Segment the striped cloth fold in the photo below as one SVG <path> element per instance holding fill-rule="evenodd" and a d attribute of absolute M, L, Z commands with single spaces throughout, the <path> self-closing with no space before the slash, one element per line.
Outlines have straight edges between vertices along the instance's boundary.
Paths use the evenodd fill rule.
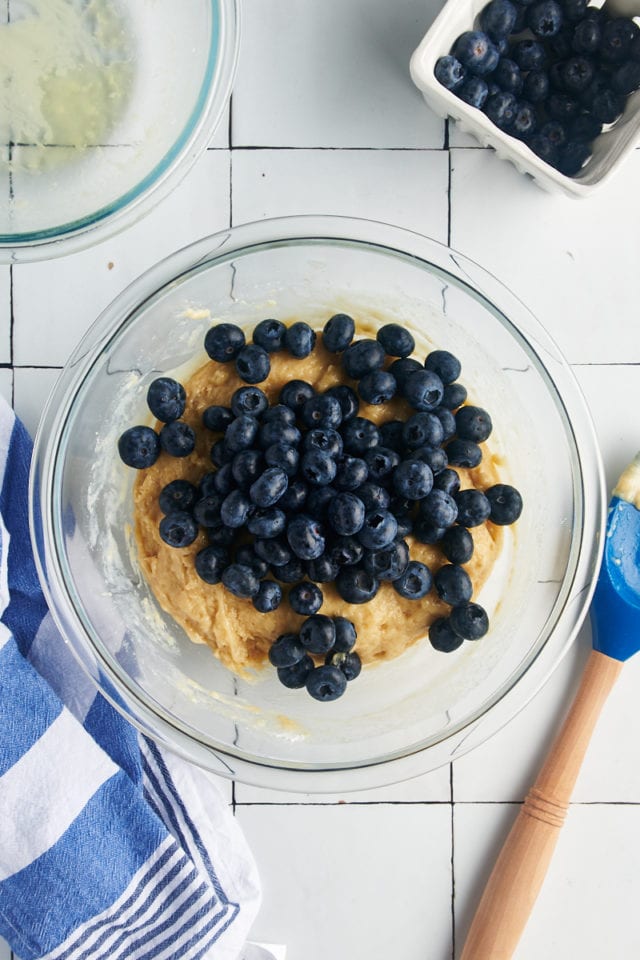
<path fill-rule="evenodd" d="M 0 400 L 0 933 L 22 960 L 235 960 L 240 953 L 259 906 L 260 894 L 255 865 L 237 823 L 211 775 L 166 752 L 139 734 L 106 702 L 80 670 L 54 626 L 39 585 L 29 539 L 27 501 L 31 441 L 10 408 Z"/>

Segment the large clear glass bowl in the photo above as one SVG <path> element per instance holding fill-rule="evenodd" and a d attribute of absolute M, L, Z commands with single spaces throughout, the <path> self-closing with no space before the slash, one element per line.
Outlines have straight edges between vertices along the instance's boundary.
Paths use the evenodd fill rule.
<path fill-rule="evenodd" d="M 385 224 L 325 217 L 303 217 L 250 224 L 207 238 L 171 256 L 135 282 L 102 314 L 73 355 L 50 398 L 36 439 L 31 494 L 33 537 L 43 585 L 54 616 L 75 653 L 104 694 L 142 730 L 204 767 L 245 781 L 296 790 L 337 791 L 384 784 L 435 768 L 479 743 L 504 724 L 539 688 L 574 638 L 589 604 L 604 520 L 602 470 L 591 421 L 580 392 L 557 348 L 523 303 L 474 262 L 431 240 Z M 447 348 L 460 357 L 470 396 L 494 414 L 493 454 L 501 457 L 503 478 L 521 489 L 526 507 L 479 599 L 491 612 L 491 630 L 485 638 L 448 655 L 437 654 L 425 640 L 393 661 L 366 668 L 341 700 L 326 704 L 281 686 L 269 667 L 256 682 L 247 682 L 223 668 L 207 647 L 194 645 L 157 604 L 141 572 L 131 534 L 133 473 L 119 462 L 115 441 L 125 428 L 147 417 L 145 398 L 149 382 L 165 371 L 181 377 L 207 359 L 201 344 L 213 317 L 252 326 L 264 316 L 301 317 L 319 326 L 337 310 L 362 317 L 392 318 L 415 331 L 420 349 Z"/>
<path fill-rule="evenodd" d="M 95 242 L 131 224 L 170 191 L 206 147 L 226 109 L 236 65 L 238 42 L 238 0 L 191 0 L 187 3 L 157 0 L 6 0 L 0 13 L 0 207 L 0 262 L 28 261 L 67 254 Z"/>

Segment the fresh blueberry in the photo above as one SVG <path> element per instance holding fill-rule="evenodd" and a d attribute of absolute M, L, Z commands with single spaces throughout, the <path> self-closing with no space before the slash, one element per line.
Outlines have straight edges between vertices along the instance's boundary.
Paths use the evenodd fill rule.
<path fill-rule="evenodd" d="M 441 420 L 433 413 L 419 412 L 414 414 L 405 422 L 402 433 L 404 443 L 408 449 L 413 450 L 423 446 L 436 447 L 443 442 L 444 432 Z"/>
<path fill-rule="evenodd" d="M 379 426 L 380 442 L 381 445 L 400 452 L 404 449 L 403 431 L 404 427 L 404 421 L 398 420 L 392 420 L 384 423 Z"/>
<path fill-rule="evenodd" d="M 333 648 L 336 638 L 336 627 L 333 619 L 327 616 L 315 614 L 309 617 L 302 625 L 300 629 L 300 642 L 307 652 L 318 655 L 324 655 Z"/>
<path fill-rule="evenodd" d="M 209 584 L 218 584 L 221 580 L 223 571 L 229 563 L 228 552 L 225 548 L 213 545 L 209 545 L 198 552 L 195 557 L 195 567 L 197 575 L 205 582 Z"/>
<path fill-rule="evenodd" d="M 388 510 L 375 510 L 366 514 L 361 528 L 357 535 L 357 539 L 367 550 L 378 550 L 390 546 L 397 536 L 397 521 L 394 515 Z"/>
<path fill-rule="evenodd" d="M 578 21 L 583 18 L 587 7 L 588 0 L 561 0 L 562 9 L 566 20 L 573 21 Z"/>
<path fill-rule="evenodd" d="M 488 35 L 482 31 L 467 31 L 459 36 L 453 48 L 453 54 L 468 71 L 479 76 L 483 76 L 491 72 L 497 64 L 499 57 L 499 53 Z"/>
<path fill-rule="evenodd" d="M 539 131 L 534 133 L 527 143 L 530 148 L 540 159 L 553 166 L 556 166 L 558 155 L 558 147 L 542 132 Z"/>
<path fill-rule="evenodd" d="M 460 478 L 458 473 L 454 470 L 450 468 L 446 468 L 434 477 L 434 487 L 443 491 L 453 496 L 460 490 Z"/>
<path fill-rule="evenodd" d="M 250 487 L 249 494 L 251 501 L 258 507 L 266 508 L 274 506 L 286 490 L 288 485 L 288 477 L 285 471 L 278 467 L 268 467 L 253 483 Z"/>
<path fill-rule="evenodd" d="M 336 462 L 327 452 L 316 449 L 310 449 L 305 452 L 301 459 L 300 468 L 301 476 L 313 486 L 325 486 L 331 483 L 336 476 L 337 468 Z"/>
<path fill-rule="evenodd" d="M 298 557 L 305 560 L 310 560 L 321 556 L 325 548 L 325 540 L 320 523 L 315 518 L 302 514 L 296 514 L 289 522 L 287 530 L 287 539 L 293 553 Z"/>
<path fill-rule="evenodd" d="M 315 666 L 311 657 L 305 654 L 304 657 L 292 665 L 287 667 L 281 667 L 277 669 L 277 675 L 280 682 L 286 687 L 292 689 L 300 689 L 305 687 L 308 676 L 313 671 Z"/>
<path fill-rule="evenodd" d="M 247 527 L 249 533 L 256 537 L 263 538 L 273 538 L 281 535 L 286 530 L 287 519 L 285 514 L 282 509 L 273 508 L 260 509 L 256 510 L 248 520 Z"/>
<path fill-rule="evenodd" d="M 567 127 L 561 121 L 553 120 L 545 123 L 540 129 L 540 133 L 547 138 L 557 150 L 568 140 Z M 468 439 L 478 439 L 473 436 Z"/>
<path fill-rule="evenodd" d="M 288 601 L 290 606 L 295 613 L 304 616 L 310 616 L 316 613 L 321 608 L 324 598 L 321 590 L 316 584 L 305 581 L 294 586 L 289 590 Z"/>
<path fill-rule="evenodd" d="M 259 429 L 258 440 L 260 446 L 265 450 L 276 443 L 283 443 L 293 447 L 297 447 L 301 441 L 302 436 L 300 430 L 293 424 L 283 423 L 275 421 L 270 421 L 262 424 Z"/>
<path fill-rule="evenodd" d="M 445 532 L 446 528 L 438 525 L 426 517 L 419 516 L 414 522 L 412 533 L 415 539 L 424 544 L 429 545 L 434 545 L 440 542 Z"/>
<path fill-rule="evenodd" d="M 339 568 L 338 564 L 333 561 L 328 555 L 324 554 L 317 558 L 309 561 L 308 560 L 306 565 L 307 575 L 310 580 L 317 583 L 327 583 L 335 581 Z"/>
<path fill-rule="evenodd" d="M 361 499 L 352 493 L 343 492 L 338 494 L 329 501 L 327 511 L 328 521 L 332 528 L 338 535 L 351 536 L 359 531 L 363 527 L 365 516 L 365 508 Z"/>
<path fill-rule="evenodd" d="M 208 543 L 213 546 L 221 546 L 227 548 L 232 546 L 236 538 L 236 530 L 225 525 L 220 518 L 210 527 L 206 530 Z"/>
<path fill-rule="evenodd" d="M 170 546 L 176 548 L 180 548 L 188 546 L 194 542 L 198 534 L 198 525 L 190 513 L 183 511 L 176 511 L 163 517 L 159 525 L 159 531 L 161 539 Z"/>
<path fill-rule="evenodd" d="M 245 382 L 250 384 L 254 384 L 265 381 L 268 377 L 270 372 L 270 363 L 269 354 L 261 347 L 256 344 L 248 344 L 241 349 L 236 358 L 235 363 L 236 371 L 239 377 Z"/>
<path fill-rule="evenodd" d="M 235 483 L 231 473 L 231 465 L 230 462 L 217 470 L 210 471 L 202 475 L 197 488 L 198 492 L 197 498 L 210 495 L 214 493 L 219 493 L 225 495 L 230 492 Z M 218 477 L 222 473 L 222 480 Z"/>
<path fill-rule="evenodd" d="M 411 451 L 412 459 L 417 459 L 427 464 L 430 468 L 434 477 L 448 466 L 448 458 L 445 450 L 439 447 L 435 448 L 428 446 L 423 446 Z"/>
<path fill-rule="evenodd" d="M 351 379 L 360 380 L 367 374 L 382 368 L 385 357 L 384 349 L 377 340 L 365 338 L 352 343 L 342 354 L 342 363 L 346 373 Z"/>
<path fill-rule="evenodd" d="M 611 84 L 614 91 L 624 96 L 626 96 L 640 88 L 640 62 L 630 60 L 618 67 L 612 77 Z"/>
<path fill-rule="evenodd" d="M 264 467 L 264 459 L 261 451 L 253 449 L 246 449 L 240 451 L 235 455 L 231 464 L 231 471 L 233 479 L 238 487 L 244 491 L 248 490 L 251 485 L 263 471 Z"/>
<path fill-rule="evenodd" d="M 310 489 L 305 503 L 305 512 L 316 519 L 321 520 L 325 519 L 329 502 L 336 494 L 336 490 L 331 486 L 310 487 Z"/>
<path fill-rule="evenodd" d="M 355 645 L 357 637 L 357 633 L 354 624 L 349 620 L 343 617 L 334 617 L 335 634 L 334 651 L 338 653 L 349 653 Z"/>
<path fill-rule="evenodd" d="M 412 373 L 419 371 L 423 368 L 419 361 L 413 358 L 402 358 L 394 361 L 389 367 L 388 370 L 395 378 L 401 392 L 402 391 L 407 378 Z"/>
<path fill-rule="evenodd" d="M 162 490 L 159 495 L 159 506 L 161 511 L 166 514 L 180 510 L 190 512 L 199 498 L 198 489 L 191 483 L 183 479 L 177 479 L 167 484 Z"/>
<path fill-rule="evenodd" d="M 150 385 L 147 394 L 147 403 L 151 412 L 159 421 L 168 422 L 179 419 L 184 413 L 186 398 L 186 393 L 183 385 L 168 376 L 155 379 Z"/>
<path fill-rule="evenodd" d="M 445 564 L 434 574 L 434 584 L 438 595 L 447 605 L 454 606 L 469 601 L 473 591 L 472 581 L 464 568 L 455 564 Z"/>
<path fill-rule="evenodd" d="M 400 464 L 400 455 L 395 451 L 381 446 L 377 446 L 365 452 L 364 459 L 368 469 L 368 478 L 374 482 L 383 482 L 385 477 L 389 477 L 395 469 Z"/>
<path fill-rule="evenodd" d="M 213 405 L 206 408 L 202 414 L 202 422 L 205 428 L 214 432 L 224 432 L 233 421 L 234 417 L 230 409 L 224 406 L 218 405 Z"/>
<path fill-rule="evenodd" d="M 218 468 L 231 463 L 234 453 L 228 449 L 223 439 L 220 439 L 213 444 L 210 451 L 210 458 L 212 463 Z"/>
<path fill-rule="evenodd" d="M 327 656 L 327 661 L 331 664 L 339 668 L 348 682 L 354 679 L 360 674 L 362 667 L 361 659 L 357 653 L 354 651 L 345 653 L 335 652 Z"/>
<path fill-rule="evenodd" d="M 527 18 L 527 22 L 530 29 L 537 37 L 545 39 L 555 36 L 560 30 L 564 22 L 564 16 L 562 8 L 556 0 L 539 0 L 529 7 Z"/>
<path fill-rule="evenodd" d="M 335 397 L 324 394 L 319 394 L 306 401 L 303 406 L 300 415 L 303 422 L 308 428 L 336 429 L 342 421 L 342 409 L 339 400 Z"/>
<path fill-rule="evenodd" d="M 224 444 L 225 448 L 230 454 L 234 455 L 242 450 L 251 448 L 257 436 L 259 427 L 256 418 L 246 415 L 239 416 L 230 424 L 225 433 L 224 440 Z"/>
<path fill-rule="evenodd" d="M 443 431 L 443 440 L 447 440 L 455 434 L 455 417 L 451 410 L 441 405 L 434 410 L 433 413 L 440 421 Z"/>
<path fill-rule="evenodd" d="M 409 404 L 418 411 L 432 411 L 442 403 L 444 388 L 442 382 L 437 374 L 427 369 L 422 369 L 410 374 L 406 379 L 403 386 L 403 393 Z"/>
<path fill-rule="evenodd" d="M 252 504 L 245 494 L 241 491 L 236 489 L 231 491 L 225 498 L 222 503 L 220 510 L 220 517 L 222 521 L 227 527 L 236 528 L 244 526 L 253 512 Z"/>
<path fill-rule="evenodd" d="M 482 491 L 472 488 L 460 491 L 454 495 L 458 508 L 458 515 L 457 522 L 464 527 L 474 527 L 480 525 L 489 518 L 491 510 L 491 505 L 487 497 Z"/>
<path fill-rule="evenodd" d="M 382 346 L 386 355 L 399 358 L 407 358 L 415 349 L 415 340 L 411 333 L 404 327 L 395 323 L 390 323 L 382 326 L 377 332 L 376 339 Z"/>
<path fill-rule="evenodd" d="M 595 71 L 592 61 L 583 56 L 574 56 L 565 61 L 561 67 L 560 72 L 563 88 L 569 93 L 573 95 L 582 93 L 589 86 L 593 79 Z"/>
<path fill-rule="evenodd" d="M 525 140 L 534 133 L 537 125 L 537 115 L 533 105 L 525 101 L 519 101 L 510 131 L 513 135 Z"/>
<path fill-rule="evenodd" d="M 569 127 L 567 138 L 574 142 L 583 142 L 588 143 L 594 140 L 602 131 L 602 123 L 588 113 L 583 113 L 574 119 Z"/>
<path fill-rule="evenodd" d="M 286 328 L 284 324 L 277 320 L 273 319 L 265 319 L 257 324 L 253 333 L 253 342 L 269 353 L 272 353 L 283 349 Z"/>
<path fill-rule="evenodd" d="M 275 569 L 278 580 L 284 583 L 294 584 L 303 580 L 306 572 L 304 562 L 295 556 L 291 560 Z"/>
<path fill-rule="evenodd" d="M 496 82 L 503 91 L 510 92 L 517 96 L 522 92 L 523 83 L 523 79 L 520 68 L 515 61 L 507 57 L 501 57 L 496 68 L 491 77 L 492 81 Z"/>
<path fill-rule="evenodd" d="M 343 451 L 343 441 L 341 436 L 335 429 L 315 428 L 305 434 L 303 442 L 304 448 L 306 450 L 316 449 L 324 452 L 335 458 L 340 456 Z"/>
<path fill-rule="evenodd" d="M 608 63 L 620 63 L 627 59 L 630 53 L 631 44 L 638 36 L 640 29 L 632 19 L 621 17 L 607 21 L 604 25 L 602 31 L 602 37 L 598 52 L 600 57 Z"/>
<path fill-rule="evenodd" d="M 282 600 L 282 589 L 279 584 L 271 580 L 264 580 L 259 583 L 258 593 L 252 599 L 253 605 L 258 612 L 263 613 L 267 613 L 275 611 L 279 606 Z"/>
<path fill-rule="evenodd" d="M 334 353 L 343 352 L 352 342 L 355 332 L 355 324 L 353 319 L 348 315 L 339 313 L 332 316 L 326 323 L 323 329 L 322 340 L 324 347 L 330 352 Z"/>
<path fill-rule="evenodd" d="M 193 507 L 192 513 L 195 520 L 200 526 L 209 527 L 213 525 L 220 517 L 220 513 L 221 505 L 225 498 L 220 494 L 214 492 L 208 496 L 200 498 Z"/>
<path fill-rule="evenodd" d="M 367 480 L 369 473 L 369 469 L 364 459 L 360 457 L 356 457 L 348 455 L 344 455 L 338 460 L 336 475 L 334 481 L 335 488 L 341 491 L 355 491 Z"/>
<path fill-rule="evenodd" d="M 379 445 L 380 441 L 380 434 L 376 425 L 371 421 L 362 417 L 355 417 L 344 424 L 341 433 L 344 445 L 344 449 L 348 454 L 360 455 L 372 448 Z"/>
<path fill-rule="evenodd" d="M 190 455 L 195 450 L 196 438 L 193 428 L 184 421 L 175 420 L 165 424 L 160 431 L 159 436 L 160 445 L 165 452 L 174 457 L 182 458 Z"/>
<path fill-rule="evenodd" d="M 263 579 L 269 573 L 269 564 L 256 554 L 252 543 L 246 543 L 240 545 L 235 552 L 234 562 L 248 566 L 251 568 L 259 579 Z"/>
<path fill-rule="evenodd" d="M 342 566 L 336 579 L 336 587 L 341 598 L 347 603 L 358 604 L 366 603 L 373 599 L 379 588 L 379 581 L 360 566 Z"/>
<path fill-rule="evenodd" d="M 461 372 L 461 364 L 457 357 L 448 351 L 444 350 L 434 350 L 429 353 L 425 359 L 424 368 L 436 374 L 439 378 L 442 384 L 446 386 L 454 382 L 459 376 Z"/>
<path fill-rule="evenodd" d="M 557 169 L 566 176 L 572 177 L 577 175 L 591 156 L 591 151 L 587 143 L 569 142 L 559 152 L 559 156 L 557 162 Z"/>
<path fill-rule="evenodd" d="M 409 548 L 402 538 L 383 550 L 369 551 L 363 556 L 363 565 L 365 570 L 378 579 L 384 581 L 395 581 L 403 575 L 409 565 Z"/>
<path fill-rule="evenodd" d="M 444 386 L 443 395 L 441 405 L 447 409 L 454 410 L 462 404 L 467 398 L 467 391 L 463 384 L 456 381 Z"/>
<path fill-rule="evenodd" d="M 465 440 L 471 440 L 479 443 L 487 440 L 492 431 L 492 421 L 488 412 L 482 408 L 470 405 L 466 405 L 461 407 L 455 415 L 456 431 L 458 438 Z"/>
<path fill-rule="evenodd" d="M 415 600 L 423 598 L 430 590 L 432 586 L 433 580 L 430 570 L 426 565 L 418 561 L 410 561 L 404 573 L 397 579 L 393 583 L 393 587 L 399 595 L 406 599 Z"/>
<path fill-rule="evenodd" d="M 308 486 L 303 480 L 295 480 L 290 482 L 287 489 L 278 502 L 281 509 L 289 513 L 301 510 L 307 500 L 308 492 Z"/>
<path fill-rule="evenodd" d="M 274 423 L 278 426 L 290 426 L 295 425 L 296 415 L 292 409 L 282 403 L 278 403 L 268 408 L 262 415 L 261 419 L 263 424 Z"/>
<path fill-rule="evenodd" d="M 517 102 L 516 98 L 512 93 L 506 92 L 500 92 L 489 97 L 486 102 L 484 107 L 484 111 L 488 118 L 497 126 L 501 129 L 507 130 L 512 126 L 517 110 Z"/>
<path fill-rule="evenodd" d="M 299 451 L 294 447 L 285 443 L 279 442 L 271 445 L 265 450 L 264 459 L 268 466 L 278 467 L 282 469 L 290 478 L 296 475 L 299 463 Z"/>
<path fill-rule="evenodd" d="M 397 382 L 391 373 L 382 370 L 378 370 L 365 375 L 360 381 L 358 387 L 358 393 L 364 402 L 374 405 L 380 405 L 390 401 L 395 395 L 397 391 Z"/>
<path fill-rule="evenodd" d="M 360 563 L 364 555 L 364 546 L 354 537 L 342 537 L 338 536 L 332 542 L 329 551 L 329 559 L 339 567 L 349 566 L 353 566 Z"/>
<path fill-rule="evenodd" d="M 231 407 L 233 414 L 237 417 L 244 415 L 259 417 L 266 411 L 269 405 L 268 399 L 264 392 L 259 388 L 254 386 L 249 386 L 240 388 L 234 392 L 231 398 Z"/>
<path fill-rule="evenodd" d="M 367 481 L 358 489 L 357 496 L 363 504 L 367 512 L 379 509 L 388 509 L 390 502 L 390 494 L 381 486 L 372 482 Z"/>
<path fill-rule="evenodd" d="M 480 24 L 485 32 L 495 40 L 508 37 L 513 31 L 517 17 L 516 5 L 508 0 L 492 0 L 482 10 L 480 16 Z"/>
<path fill-rule="evenodd" d="M 228 362 L 236 359 L 246 342 L 244 333 L 236 324 L 222 323 L 211 327 L 206 334 L 204 343 L 205 349 L 210 358 L 219 362 Z"/>
<path fill-rule="evenodd" d="M 468 640 L 477 640 L 486 635 L 489 627 L 488 615 L 482 606 L 476 603 L 469 602 L 455 606 L 449 617 L 450 626 L 457 635 Z"/>
<path fill-rule="evenodd" d="M 396 493 L 411 500 L 420 500 L 427 496 L 433 486 L 433 474 L 429 466 L 421 460 L 413 459 L 403 460 L 396 469 L 393 476 L 393 487 Z"/>
<path fill-rule="evenodd" d="M 456 521 L 458 510 L 456 503 L 452 496 L 436 488 L 431 491 L 424 499 L 420 501 L 420 515 L 438 527 L 445 528 L 452 526 Z"/>
<path fill-rule="evenodd" d="M 549 115 L 552 119 L 558 120 L 564 122 L 568 122 L 578 115 L 580 109 L 580 105 L 576 99 L 565 93 L 559 92 L 555 92 L 550 95 L 546 104 L 546 108 Z"/>
<path fill-rule="evenodd" d="M 329 388 L 325 393 L 325 395 L 336 397 L 341 405 L 343 423 L 357 415 L 359 408 L 359 401 L 356 392 L 350 387 L 346 385 L 340 385 Z"/>
<path fill-rule="evenodd" d="M 516 8 L 516 20 L 512 31 L 512 35 L 516 35 L 522 33 L 526 28 L 526 18 L 527 10 L 530 0 L 526 0 L 526 4 L 520 0 L 515 4 Z"/>
<path fill-rule="evenodd" d="M 471 106 L 477 109 L 482 109 L 489 94 L 489 88 L 487 83 L 483 78 L 473 76 L 466 80 L 456 92 L 459 98 Z"/>
<path fill-rule="evenodd" d="M 497 484 L 484 491 L 491 507 L 489 518 L 496 525 L 508 525 L 513 523 L 520 517 L 523 506 L 522 498 L 518 490 L 509 484 Z"/>
<path fill-rule="evenodd" d="M 462 86 L 466 76 L 466 70 L 456 57 L 449 55 L 445 55 L 437 59 L 434 70 L 434 74 L 437 80 L 448 90 L 455 92 Z"/>
<path fill-rule="evenodd" d="M 315 390 L 307 381 L 293 380 L 283 386 L 279 396 L 279 402 L 294 411 L 297 415 L 302 408 L 305 402 L 315 395 Z"/>
<path fill-rule="evenodd" d="M 512 49 L 512 55 L 513 59 L 523 71 L 540 70 L 545 66 L 547 59 L 547 54 L 544 45 L 538 41 L 533 39 L 523 39 L 515 43 Z"/>
<path fill-rule="evenodd" d="M 596 53 L 600 45 L 602 38 L 602 25 L 597 19 L 582 19 L 574 27 L 571 39 L 571 47 L 574 52 L 583 55 L 591 55 Z"/>
<path fill-rule="evenodd" d="M 303 660 L 307 656 L 306 651 L 300 642 L 299 636 L 293 633 L 287 633 L 279 636 L 271 645 L 268 652 L 268 657 L 271 664 L 278 668 L 291 667 Z"/>
<path fill-rule="evenodd" d="M 288 545 L 282 537 L 268 539 L 256 538 L 254 542 L 254 549 L 259 558 L 267 562 L 272 568 L 279 568 L 290 562 L 292 558 L 292 553 Z"/>
<path fill-rule="evenodd" d="M 590 106 L 590 111 L 596 119 L 604 124 L 612 124 L 620 117 L 624 109 L 625 103 L 625 98 L 611 89 L 604 89 L 595 95 Z"/>
<path fill-rule="evenodd" d="M 526 74 L 523 85 L 523 95 L 525 99 L 531 103 L 541 103 L 545 101 L 549 94 L 550 87 L 548 74 L 540 70 L 532 70 Z"/>
<path fill-rule="evenodd" d="M 308 324 L 303 321 L 298 321 L 288 327 L 284 336 L 284 342 L 287 349 L 295 359 L 300 359 L 306 358 L 313 351 L 316 341 L 316 333 Z"/>
<path fill-rule="evenodd" d="M 440 544 L 442 551 L 447 559 L 453 564 L 462 564 L 466 563 L 471 559 L 474 549 L 474 545 L 473 538 L 469 531 L 464 527 L 458 525 L 448 528 L 442 538 Z"/>
<path fill-rule="evenodd" d="M 320 701 L 333 701 L 341 697 L 346 688 L 347 680 L 344 674 L 338 667 L 331 664 L 325 664 L 314 668 L 309 674 L 306 681 L 306 689 L 313 698 Z"/>
<path fill-rule="evenodd" d="M 439 652 L 447 653 L 452 652 L 460 647 L 464 639 L 454 632 L 450 624 L 448 617 L 440 617 L 430 625 L 428 633 L 430 642 L 433 648 Z"/>

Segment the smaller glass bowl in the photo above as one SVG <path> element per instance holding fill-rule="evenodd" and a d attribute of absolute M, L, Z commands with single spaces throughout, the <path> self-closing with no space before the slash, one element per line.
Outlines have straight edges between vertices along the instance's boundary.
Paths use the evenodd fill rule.
<path fill-rule="evenodd" d="M 590 419 L 579 389 L 556 347 L 525 306 L 479 266 L 438 243 L 385 224 L 325 217 L 305 217 L 248 224 L 203 240 L 168 258 L 125 290 L 91 328 L 65 368 L 47 406 L 36 438 L 31 485 L 31 523 L 40 575 L 53 615 L 75 654 L 106 696 L 146 733 L 207 768 L 249 782 L 295 790 L 338 791 L 385 784 L 432 769 L 483 741 L 522 707 L 548 676 L 574 637 L 588 608 L 605 508 L 601 465 Z M 213 320 L 240 322 L 250 329 L 265 316 L 306 319 L 318 328 L 338 310 L 381 323 L 391 318 L 414 330 L 419 351 L 445 347 L 460 357 L 469 395 L 493 414 L 492 455 L 502 457 L 502 476 L 521 490 L 526 507 L 479 599 L 491 612 L 491 630 L 480 643 L 467 643 L 453 654 L 437 654 L 426 641 L 417 643 L 395 660 L 366 668 L 338 702 L 320 704 L 302 691 L 284 689 L 268 667 L 255 683 L 238 678 L 222 666 L 207 647 L 195 645 L 158 606 L 140 570 L 131 533 L 133 473 L 118 460 L 117 439 L 123 429 L 147 419 L 146 392 L 150 381 L 165 371 L 181 379 L 207 359 L 202 340 Z"/>
<path fill-rule="evenodd" d="M 180 4 L 165 0 L 7 0 L 0 15 L 0 44 L 6 43 L 0 63 L 0 189 L 0 262 L 30 261 L 67 254 L 103 239 L 133 223 L 172 189 L 206 147 L 226 108 L 235 71 L 238 45 L 238 10 L 236 0 L 194 0 Z"/>

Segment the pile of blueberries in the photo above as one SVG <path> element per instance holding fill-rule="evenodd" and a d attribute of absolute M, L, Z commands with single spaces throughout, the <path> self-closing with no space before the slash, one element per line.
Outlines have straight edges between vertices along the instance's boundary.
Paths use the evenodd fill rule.
<path fill-rule="evenodd" d="M 287 602 L 296 613 L 307 617 L 299 635 L 284 635 L 271 646 L 270 658 L 285 686 L 306 687 L 317 699 L 335 699 L 360 669 L 351 622 L 318 614 L 323 602 L 322 583 L 333 583 L 346 604 L 370 602 L 385 580 L 405 599 L 421 600 L 433 587 L 452 612 L 430 625 L 430 643 L 440 651 L 454 650 L 466 639 L 479 639 L 489 629 L 486 611 L 471 600 L 473 585 L 463 565 L 471 559 L 475 543 L 468 529 L 483 523 L 512 524 L 520 514 L 523 502 L 516 488 L 500 483 L 486 490 L 462 489 L 456 467 L 476 467 L 482 459 L 481 443 L 492 433 L 491 417 L 484 409 L 464 403 L 467 391 L 458 380 L 462 365 L 449 351 L 433 350 L 422 363 L 411 357 L 416 345 L 409 331 L 397 324 L 387 324 L 373 337 L 354 340 L 355 325 L 351 316 L 336 313 L 323 327 L 322 344 L 339 357 L 349 382 L 318 393 L 307 381 L 292 380 L 283 387 L 274 405 L 257 385 L 269 377 L 271 353 L 282 350 L 302 359 L 314 350 L 317 333 L 303 321 L 288 327 L 273 318 L 259 322 L 248 345 L 241 327 L 224 322 L 211 327 L 205 338 L 205 349 L 213 361 L 232 364 L 247 385 L 235 390 L 228 406 L 212 405 L 202 412 L 202 426 L 212 434 L 211 469 L 196 485 L 178 478 L 160 492 L 160 537 L 173 548 L 191 545 L 203 528 L 209 543 L 195 555 L 195 571 L 205 582 L 222 586 L 263 613 L 274 611 L 283 600 L 283 584 L 288 586 Z M 148 388 L 147 401 L 152 414 L 163 424 L 159 431 L 146 426 L 129 427 L 119 439 L 119 454 L 126 464 L 141 470 L 154 464 L 162 450 L 173 457 L 186 457 L 195 450 L 196 432 L 182 418 L 186 403 L 185 387 L 170 377 L 159 377 Z M 415 411 L 405 420 L 389 420 L 379 425 L 359 415 L 360 401 L 380 406 L 398 395 Z M 426 565 L 409 557 L 408 534 L 423 543 L 439 545 L 447 561 L 433 575 Z M 327 663 L 316 668 L 310 654 L 326 656 Z"/>
<path fill-rule="evenodd" d="M 640 28 L 631 18 L 609 16 L 604 9 L 588 5 L 586 0 L 491 0 L 480 13 L 479 28 L 460 34 L 449 54 L 438 59 L 434 73 L 439 82 L 468 104 L 482 110 L 499 129 L 525 142 L 536 155 L 568 177 L 576 176 L 590 157 L 592 143 L 607 125 L 614 124 L 624 111 L 627 96 L 640 87 Z"/>

